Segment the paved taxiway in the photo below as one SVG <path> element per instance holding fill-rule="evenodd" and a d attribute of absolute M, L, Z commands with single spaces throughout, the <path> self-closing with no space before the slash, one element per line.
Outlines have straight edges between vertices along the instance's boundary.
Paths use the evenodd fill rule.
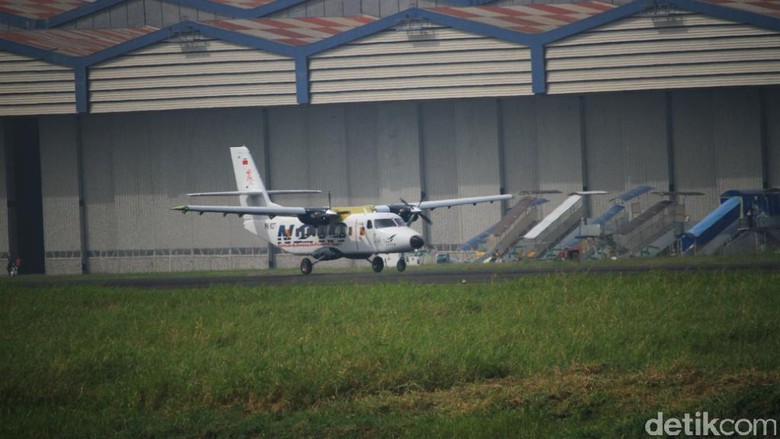
<path fill-rule="evenodd" d="M 387 283 L 392 284 L 403 283 L 428 284 L 486 283 L 533 275 L 577 273 L 601 274 L 610 273 L 636 273 L 658 271 L 678 272 L 755 270 L 768 271 L 780 271 L 780 262 L 759 264 L 675 264 L 663 266 L 653 265 L 644 266 L 640 265 L 631 266 L 619 265 L 612 266 L 608 264 L 592 266 L 555 266 L 536 268 L 511 267 L 503 266 L 465 268 L 461 270 L 451 266 L 442 270 L 422 269 L 418 271 L 412 266 L 404 274 L 389 269 L 382 273 L 374 273 L 369 269 L 363 270 L 359 268 L 349 272 L 316 272 L 306 276 L 299 274 L 279 274 L 259 272 L 255 275 L 193 276 L 180 275 L 168 277 L 157 275 L 146 277 L 121 278 L 117 279 L 93 278 L 89 276 L 77 277 L 65 280 L 49 281 L 44 278 L 39 282 L 32 282 L 32 286 L 37 285 L 66 284 L 85 284 L 109 286 L 168 289 L 173 288 L 205 288 L 216 285 L 272 286 L 287 285 L 315 285 L 345 283 L 358 285 Z"/>

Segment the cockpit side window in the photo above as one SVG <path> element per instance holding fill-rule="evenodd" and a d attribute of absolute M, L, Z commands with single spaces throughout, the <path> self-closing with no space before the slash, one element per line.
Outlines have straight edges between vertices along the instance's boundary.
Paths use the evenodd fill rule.
<path fill-rule="evenodd" d="M 397 218 L 394 219 L 394 220 L 397 226 L 402 227 L 406 226 L 406 225 L 401 219 Z"/>
<path fill-rule="evenodd" d="M 368 229 L 372 229 L 373 227 L 373 225 L 372 220 L 368 220 L 366 227 Z"/>
<path fill-rule="evenodd" d="M 375 220 L 375 225 L 377 229 L 381 228 L 392 227 L 396 227 L 396 225 L 395 221 L 391 218 L 385 218 L 383 219 L 379 219 Z"/>

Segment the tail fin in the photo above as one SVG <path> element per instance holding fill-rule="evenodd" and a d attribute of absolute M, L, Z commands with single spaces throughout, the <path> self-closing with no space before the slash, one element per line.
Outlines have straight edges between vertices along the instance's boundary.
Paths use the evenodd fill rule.
<path fill-rule="evenodd" d="M 249 191 L 259 193 L 261 195 L 241 195 L 240 202 L 242 206 L 274 206 L 263 183 L 262 178 L 258 171 L 254 161 L 249 150 L 245 145 L 240 147 L 232 147 L 230 148 L 238 191 Z"/>

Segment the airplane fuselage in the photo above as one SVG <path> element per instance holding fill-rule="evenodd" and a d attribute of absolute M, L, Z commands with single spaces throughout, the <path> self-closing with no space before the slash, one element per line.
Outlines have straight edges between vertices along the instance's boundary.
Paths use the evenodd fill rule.
<path fill-rule="evenodd" d="M 271 244 L 289 253 L 299 255 L 312 255 L 318 260 L 331 260 L 341 258 L 363 259 L 379 253 L 400 253 L 411 252 L 423 246 L 424 242 L 417 231 L 406 225 L 398 215 L 391 213 L 365 212 L 344 214 L 321 225 L 307 224 L 294 217 L 282 217 L 266 218 L 263 224 L 262 237 Z M 356 210 L 356 208 L 347 208 L 346 210 Z"/>

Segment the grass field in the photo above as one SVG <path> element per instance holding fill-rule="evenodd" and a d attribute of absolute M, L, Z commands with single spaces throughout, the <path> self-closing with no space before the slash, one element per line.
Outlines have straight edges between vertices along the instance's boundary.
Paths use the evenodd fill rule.
<path fill-rule="evenodd" d="M 0 281 L 0 437 L 560 437 L 645 437 L 644 424 L 660 411 L 671 417 L 704 410 L 718 417 L 780 419 L 780 272 L 731 272 L 668 273 L 658 272 L 627 275 L 549 274 L 490 284 L 243 287 L 227 286 L 187 290 L 143 290 L 89 286 L 30 286 L 25 281 Z"/>

